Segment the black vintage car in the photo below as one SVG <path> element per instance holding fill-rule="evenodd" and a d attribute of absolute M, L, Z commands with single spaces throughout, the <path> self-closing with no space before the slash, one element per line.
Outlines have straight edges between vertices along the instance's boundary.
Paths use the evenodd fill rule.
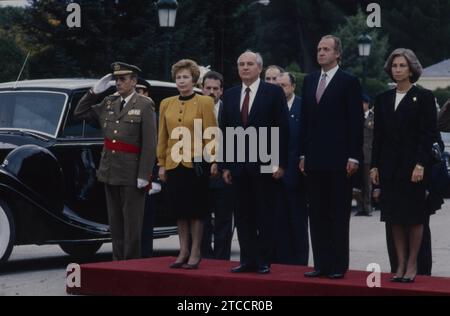
<path fill-rule="evenodd" d="M 110 237 L 103 184 L 96 181 L 95 173 L 99 163 L 103 142 L 101 130 L 73 117 L 73 111 L 79 100 L 96 81 L 88 79 L 53 79 L 51 80 L 35 80 L 0 84 L 0 162 L 3 162 L 0 168 L 0 265 L 8 259 L 15 245 L 42 244 L 59 244 L 64 251 L 70 255 L 81 256 L 94 254 L 104 242 L 110 241 Z M 154 238 L 167 237 L 176 233 L 175 222 L 168 216 L 164 216 L 163 203 L 157 203 Z M 177 94 L 175 84 L 149 80 L 152 86 L 151 95 L 157 106 L 162 98 Z M 110 88 L 104 95 L 114 93 L 114 88 Z M 153 190 L 158 201 L 158 190 Z"/>

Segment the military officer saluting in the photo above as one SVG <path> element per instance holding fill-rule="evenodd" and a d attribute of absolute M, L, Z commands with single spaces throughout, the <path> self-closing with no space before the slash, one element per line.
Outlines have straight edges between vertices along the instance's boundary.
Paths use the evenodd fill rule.
<path fill-rule="evenodd" d="M 154 109 L 154 103 L 148 98 L 137 94 L 135 89 L 140 68 L 120 62 L 112 63 L 113 73 L 105 76 L 97 82 L 91 90 L 81 99 L 74 112 L 75 117 L 84 119 L 93 124 L 100 124 L 104 134 L 104 146 L 97 175 L 98 180 L 105 183 L 106 197 L 109 220 L 113 244 L 113 260 L 123 260 L 141 258 L 141 235 L 146 191 L 155 161 L 156 149 L 156 125 Z M 118 93 L 102 99 L 102 95 L 110 85 L 110 80 L 115 80 Z"/>

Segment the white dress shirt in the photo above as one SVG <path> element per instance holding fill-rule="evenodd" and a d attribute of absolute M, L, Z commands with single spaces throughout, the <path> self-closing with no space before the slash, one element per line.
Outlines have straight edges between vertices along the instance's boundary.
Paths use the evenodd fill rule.
<path fill-rule="evenodd" d="M 257 92 L 260 84 L 261 80 L 259 77 L 257 80 L 248 87 L 251 90 L 249 94 L 249 114 L 251 111 L 251 109 Z M 243 103 L 245 96 L 247 87 L 244 83 L 242 86 L 240 104 L 240 110 L 242 110 Z"/>
<path fill-rule="evenodd" d="M 223 101 L 219 100 L 216 104 L 215 102 L 214 108 L 214 112 L 217 122 L 218 120 L 219 113 L 221 102 Z"/>
<path fill-rule="evenodd" d="M 295 94 L 294 93 L 290 100 L 288 100 L 288 103 L 287 101 L 289 111 L 290 111 L 294 102 L 295 98 Z"/>
<path fill-rule="evenodd" d="M 403 99 L 406 96 L 407 92 L 403 93 L 396 92 L 395 107 L 395 111 L 396 111 L 400 103 Z"/>
<path fill-rule="evenodd" d="M 329 84 L 335 75 L 339 68 L 339 65 L 336 65 L 335 67 L 331 69 L 326 72 L 322 70 L 321 73 L 319 80 L 320 83 L 320 81 L 324 73 L 326 73 L 326 86 L 327 88 Z M 318 84 L 317 88 L 319 88 L 319 84 Z"/>

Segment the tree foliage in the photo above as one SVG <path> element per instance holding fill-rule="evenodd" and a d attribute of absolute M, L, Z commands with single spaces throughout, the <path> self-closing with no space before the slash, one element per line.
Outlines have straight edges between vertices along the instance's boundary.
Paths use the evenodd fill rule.
<path fill-rule="evenodd" d="M 389 52 L 398 47 L 408 47 L 415 51 L 424 66 L 438 62 L 450 56 L 450 19 L 450 0 L 417 0 L 413 2 L 396 0 L 379 1 L 382 11 L 382 28 L 368 31 L 364 24 L 368 14 L 365 9 L 370 0 L 271 0 L 270 6 L 263 6 L 252 0 L 178 0 L 179 4 L 176 27 L 172 30 L 163 29 L 158 26 L 157 11 L 151 0 L 76 0 L 82 9 L 81 28 L 69 29 L 66 24 L 67 13 L 66 8 L 72 0 L 30 0 L 31 6 L 26 9 L 0 8 L 0 35 L 14 41 L 22 53 L 30 51 L 32 55 L 28 69 L 28 78 L 88 76 L 98 77 L 109 71 L 110 64 L 118 59 L 139 65 L 147 78 L 161 79 L 170 65 L 181 58 L 191 58 L 224 74 L 227 87 L 237 82 L 236 59 L 246 48 L 262 52 L 266 64 L 297 65 L 303 74 L 317 69 L 316 56 L 317 43 L 324 34 L 339 34 L 344 42 L 344 67 L 358 75 L 362 74 L 361 63 L 355 50 L 357 36 L 365 31 L 371 35 L 374 41 L 374 48 L 368 63 L 368 86 L 387 79 L 382 73 L 382 63 Z M 169 65 L 164 64 L 167 43 L 169 43 Z"/>
<path fill-rule="evenodd" d="M 387 88 L 388 77 L 383 69 L 388 46 L 388 35 L 381 35 L 379 30 L 367 27 L 366 20 L 366 15 L 359 10 L 356 15 L 348 17 L 345 22 L 338 29 L 334 34 L 342 39 L 343 50 L 342 67 L 360 78 L 364 78 L 365 75 L 367 79 L 364 86 L 363 81 L 363 91 L 373 97 Z M 360 57 L 358 47 L 358 37 L 364 34 L 369 35 L 372 39 L 370 56 L 366 57 Z M 366 65 L 366 70 L 364 74 L 364 62 Z"/>

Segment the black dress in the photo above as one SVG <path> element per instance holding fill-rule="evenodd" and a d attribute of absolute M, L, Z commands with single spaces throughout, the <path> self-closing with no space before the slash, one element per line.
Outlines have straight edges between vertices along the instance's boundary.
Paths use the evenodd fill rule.
<path fill-rule="evenodd" d="M 427 210 L 426 191 L 429 171 L 431 163 L 431 150 L 436 131 L 436 111 L 434 95 L 429 91 L 412 86 L 395 110 L 396 89 L 392 89 L 377 96 L 375 104 L 375 122 L 372 161 L 372 167 L 379 168 L 381 197 L 380 203 L 381 209 L 381 220 L 391 224 L 406 225 L 426 224 L 429 214 Z M 411 178 L 416 164 L 424 165 L 425 169 L 424 180 L 418 183 L 412 183 Z"/>

